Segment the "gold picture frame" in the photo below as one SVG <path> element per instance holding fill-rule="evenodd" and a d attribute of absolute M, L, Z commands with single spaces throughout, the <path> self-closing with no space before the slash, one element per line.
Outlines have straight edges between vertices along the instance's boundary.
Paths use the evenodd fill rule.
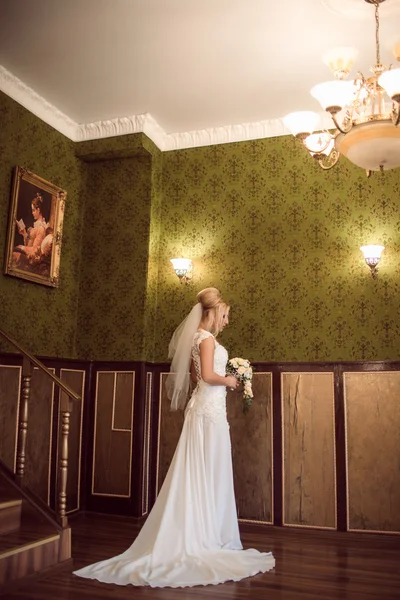
<path fill-rule="evenodd" d="M 8 227 L 4 274 L 44 285 L 58 288 L 60 281 L 59 277 L 63 223 L 66 197 L 66 191 L 20 166 L 16 166 L 14 174 L 11 203 Z"/>

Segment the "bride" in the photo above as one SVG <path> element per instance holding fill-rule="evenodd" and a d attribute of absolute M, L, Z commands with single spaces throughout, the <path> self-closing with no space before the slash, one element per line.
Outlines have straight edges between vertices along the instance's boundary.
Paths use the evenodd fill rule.
<path fill-rule="evenodd" d="M 167 379 L 167 390 L 172 410 L 185 407 L 190 381 L 190 373 L 197 384 L 186 407 L 183 428 L 172 462 L 154 506 L 133 544 L 122 554 L 75 571 L 76 575 L 114 584 L 159 587 L 180 587 L 213 584 L 239 580 L 274 568 L 275 560 L 271 553 L 262 553 L 254 549 L 243 550 L 239 533 L 234 494 L 229 426 L 226 415 L 226 387 L 235 388 L 240 384 L 234 376 L 226 376 L 225 369 L 228 358 L 227 351 L 217 342 L 216 337 L 229 322 L 229 307 L 222 299 L 217 288 L 206 288 L 197 295 L 197 303 L 174 333 L 169 346 L 169 353 L 172 360 L 171 371 Z"/>

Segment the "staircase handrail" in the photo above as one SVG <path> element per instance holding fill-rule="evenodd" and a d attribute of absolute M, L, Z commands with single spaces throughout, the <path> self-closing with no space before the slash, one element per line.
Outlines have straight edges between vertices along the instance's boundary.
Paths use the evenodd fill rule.
<path fill-rule="evenodd" d="M 68 386 L 58 377 L 51 372 L 44 364 L 25 349 L 7 333 L 0 328 L 0 335 L 10 343 L 16 348 L 33 364 L 48 375 L 59 387 L 63 391 L 71 398 L 76 401 L 78 401 L 82 398 Z"/>

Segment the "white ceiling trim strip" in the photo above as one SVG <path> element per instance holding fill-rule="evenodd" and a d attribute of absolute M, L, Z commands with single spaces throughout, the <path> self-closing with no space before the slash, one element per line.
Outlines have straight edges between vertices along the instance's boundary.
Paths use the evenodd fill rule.
<path fill-rule="evenodd" d="M 0 90 L 2 91 L 35 115 L 74 142 L 91 140 L 143 132 L 152 140 L 161 151 L 174 150 L 242 141 L 288 135 L 288 133 L 280 119 L 226 126 L 172 134 L 167 134 L 149 113 L 124 117 L 84 124 L 79 124 L 75 122 L 52 105 L 8 71 L 0 65 Z"/>
<path fill-rule="evenodd" d="M 12 98 L 42 120 L 64 135 L 72 140 L 76 141 L 79 127 L 76 123 L 52 105 L 8 71 L 0 65 L 0 90 Z"/>

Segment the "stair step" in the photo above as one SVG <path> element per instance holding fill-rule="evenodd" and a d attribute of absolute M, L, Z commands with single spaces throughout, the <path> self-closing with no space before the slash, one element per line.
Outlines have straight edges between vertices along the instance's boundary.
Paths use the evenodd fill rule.
<path fill-rule="evenodd" d="M 7 473 L 0 459 L 0 590 L 11 588 L 18 586 L 20 581 L 52 568 L 66 561 L 71 560 L 71 530 L 68 526 L 62 529 L 50 512 L 26 490 L 13 480 L 13 474 Z"/>
<path fill-rule="evenodd" d="M 55 565 L 59 563 L 60 540 L 60 534 L 55 534 L 26 544 L 0 551 L 0 587 L 47 568 Z"/>
<path fill-rule="evenodd" d="M 24 546 L 34 544 L 38 541 L 51 537 L 59 533 L 58 532 L 51 523 L 49 523 L 34 514 L 31 508 L 25 504 L 23 504 L 21 523 L 20 527 L 5 535 L 0 536 L 0 557 L 12 549 L 17 549 Z"/>
<path fill-rule="evenodd" d="M 20 526 L 21 520 L 22 500 L 17 498 L 13 498 L 9 499 L 5 499 L 0 501 L 0 535 L 3 535 L 19 528 Z"/>
<path fill-rule="evenodd" d="M 0 551 L 0 563 L 4 559 L 14 555 L 20 553 L 36 548 L 48 543 L 59 539 L 59 534 L 54 534 L 54 535 L 15 547 L 10 548 L 6 550 L 4 549 Z"/>

